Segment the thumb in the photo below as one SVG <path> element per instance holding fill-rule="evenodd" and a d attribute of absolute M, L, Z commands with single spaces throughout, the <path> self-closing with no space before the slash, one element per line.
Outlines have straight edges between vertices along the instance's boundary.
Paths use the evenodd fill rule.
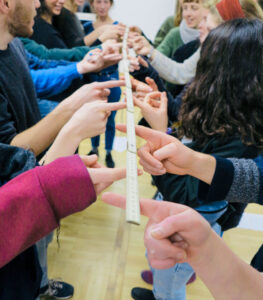
<path fill-rule="evenodd" d="M 170 143 L 157 150 L 153 153 L 154 158 L 155 158 L 160 161 L 161 161 L 165 160 L 174 155 L 175 152 L 176 154 L 177 148 L 176 150 L 176 145 L 174 143 Z"/>
<path fill-rule="evenodd" d="M 167 105 L 168 101 L 166 92 L 163 92 L 161 95 L 160 101 L 161 99 L 160 108 L 166 110 L 167 110 Z"/>

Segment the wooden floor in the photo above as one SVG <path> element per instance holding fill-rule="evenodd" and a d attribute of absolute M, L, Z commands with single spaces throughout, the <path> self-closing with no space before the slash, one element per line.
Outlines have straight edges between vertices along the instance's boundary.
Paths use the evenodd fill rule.
<path fill-rule="evenodd" d="M 49 278 L 61 278 L 65 281 L 71 283 L 75 289 L 74 300 L 131 300 L 130 292 L 133 287 L 140 287 L 151 288 L 149 284 L 144 283 L 140 277 L 141 270 L 149 268 L 144 255 L 143 234 L 147 220 L 143 216 L 141 226 L 130 225 L 125 223 L 125 213 L 119 209 L 111 207 L 101 202 L 99 197 L 97 202 L 83 212 L 76 214 L 65 219 L 61 222 L 60 243 L 59 249 L 55 238 L 49 248 L 48 261 L 49 269 Z M 263 233 L 249 230 L 235 229 L 224 234 L 224 239 L 227 243 L 240 257 L 249 262 L 263 241 Z M 213 299 L 210 293 L 198 278 L 194 283 L 187 287 L 187 300 L 204 300 Z M 144 174 L 139 180 L 140 192 L 141 197 L 152 197 L 155 191 L 150 182 L 151 178 L 148 174 Z M 125 153 L 112 152 L 117 166 L 125 167 L 126 161 Z M 113 184 L 109 190 L 125 195 L 125 180 Z M 246 211 L 263 215 L 263 208 L 256 205 L 250 205 Z M 90 149 L 90 141 L 85 141 L 80 148 L 80 153 L 87 153 Z M 103 164 L 105 154 L 103 149 L 104 143 L 104 136 L 101 140 L 100 160 Z M 119 122 L 125 119 L 122 113 L 118 113 L 116 118 Z M 142 145 L 143 141 L 138 140 L 138 146 Z"/>

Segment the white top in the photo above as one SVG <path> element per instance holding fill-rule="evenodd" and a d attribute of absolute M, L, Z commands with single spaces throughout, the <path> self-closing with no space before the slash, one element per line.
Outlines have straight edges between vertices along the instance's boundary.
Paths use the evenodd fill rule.
<path fill-rule="evenodd" d="M 171 83 L 184 85 L 190 81 L 195 76 L 197 64 L 199 60 L 200 56 L 200 47 L 190 58 L 186 59 L 183 63 L 179 63 L 167 57 L 155 49 L 154 54 L 154 58 L 151 63 L 152 65 L 157 71 L 162 78 Z"/>

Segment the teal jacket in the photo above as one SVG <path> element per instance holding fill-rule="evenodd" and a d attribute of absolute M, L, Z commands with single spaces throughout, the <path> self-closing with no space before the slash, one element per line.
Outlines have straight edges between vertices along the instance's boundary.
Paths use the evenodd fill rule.
<path fill-rule="evenodd" d="M 78 61 L 82 60 L 85 55 L 91 50 L 95 48 L 101 48 L 101 46 L 91 47 L 84 46 L 71 48 L 72 49 L 60 49 L 56 48 L 52 49 L 49 49 L 44 46 L 39 44 L 32 40 L 28 38 L 20 38 L 26 50 L 32 54 L 42 59 L 56 60 L 77 61 Z"/>

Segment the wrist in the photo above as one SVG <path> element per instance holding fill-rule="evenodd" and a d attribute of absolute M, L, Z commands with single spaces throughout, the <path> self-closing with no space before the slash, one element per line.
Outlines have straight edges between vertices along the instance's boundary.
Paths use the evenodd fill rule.
<path fill-rule="evenodd" d="M 147 56 L 148 59 L 151 60 L 152 60 L 152 57 L 154 53 L 154 49 L 155 50 L 153 46 L 150 46 L 149 49 Z"/>
<path fill-rule="evenodd" d="M 216 160 L 213 156 L 206 154 L 194 151 L 193 152 L 193 153 L 189 169 L 189 175 L 190 175 L 199 179 L 203 181 L 208 184 L 211 184 L 211 182 L 213 178 L 216 166 Z"/>

